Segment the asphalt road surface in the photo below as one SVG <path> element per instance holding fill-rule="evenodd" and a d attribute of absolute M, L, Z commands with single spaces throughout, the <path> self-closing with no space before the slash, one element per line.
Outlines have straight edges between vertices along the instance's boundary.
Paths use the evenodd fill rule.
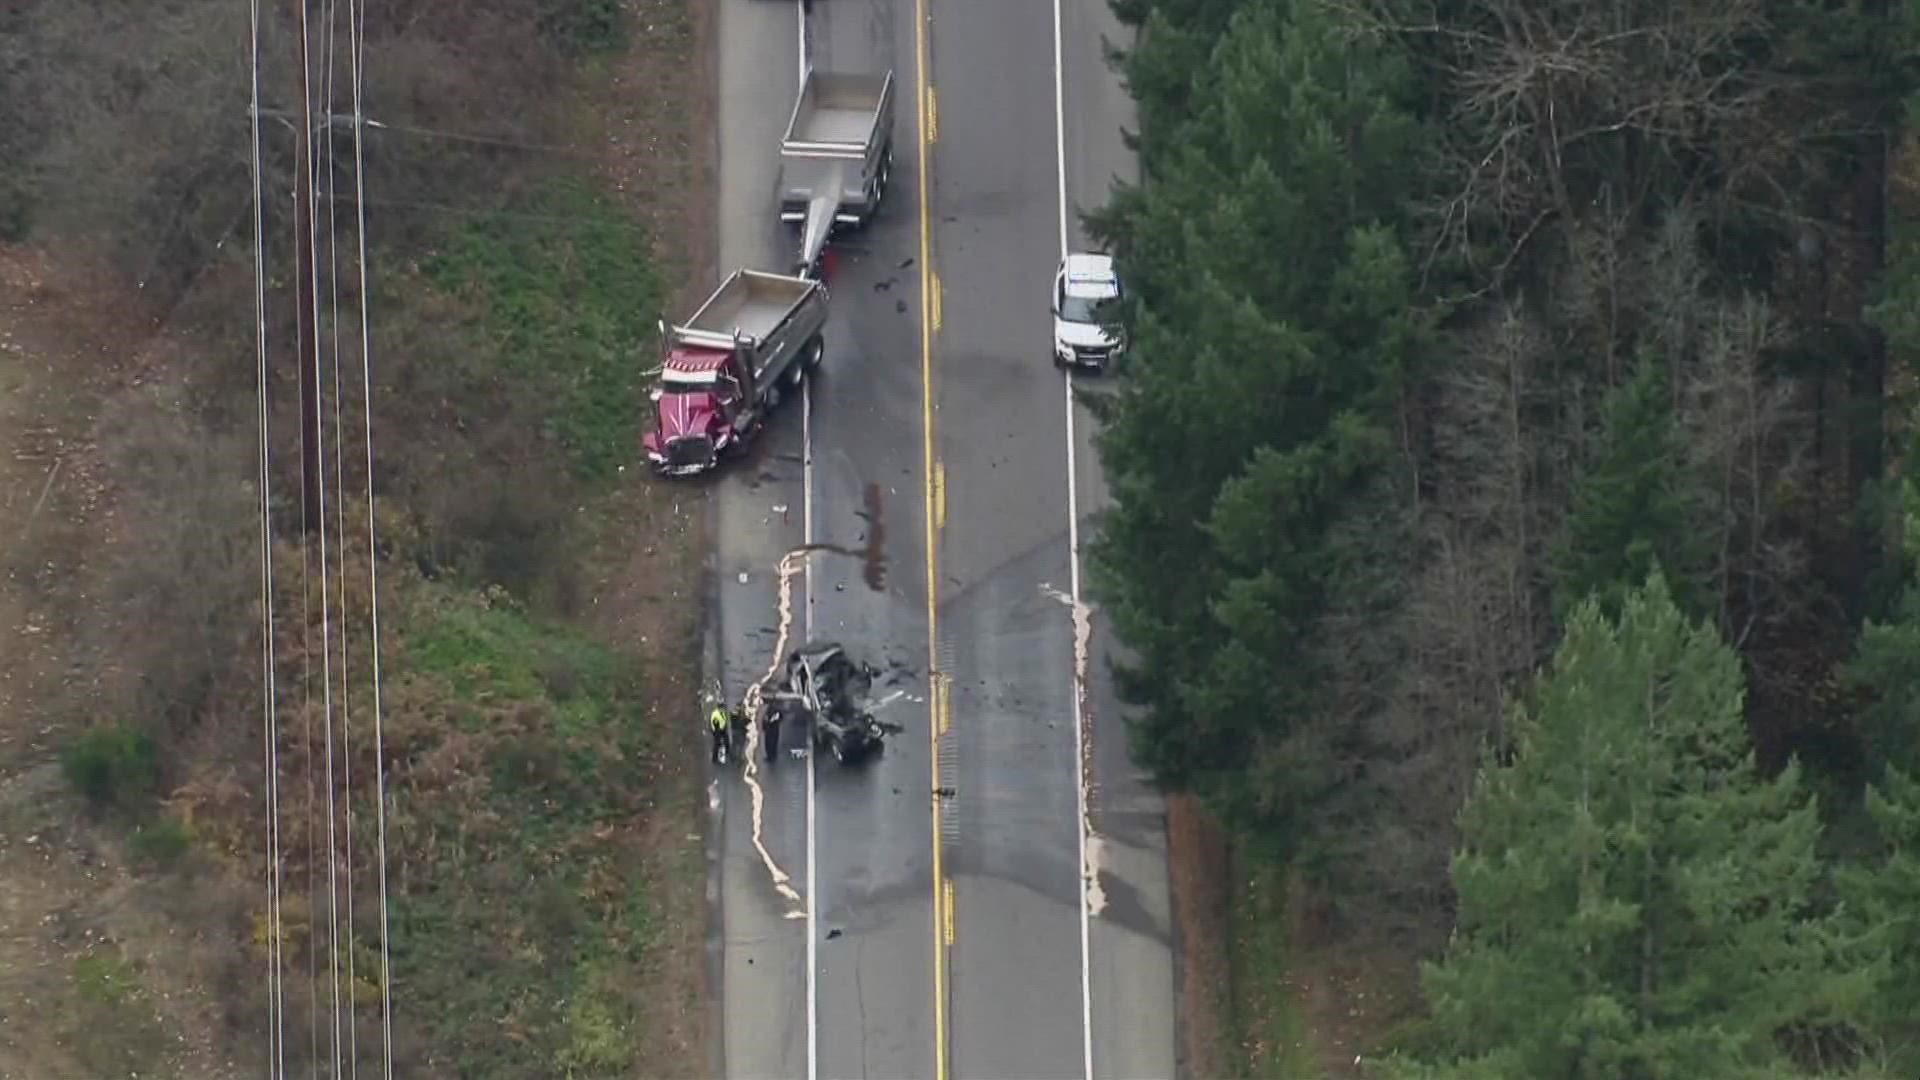
<path fill-rule="evenodd" d="M 1161 804 L 1130 768 L 1107 681 L 1100 619 L 1092 615 L 1091 653 L 1076 665 L 1073 542 L 1105 499 L 1084 410 L 1070 420 L 1066 383 L 1048 362 L 1048 291 L 1064 238 L 1084 247 L 1074 210 L 1102 203 L 1111 179 L 1133 169 L 1119 135 L 1132 107 L 1101 59 L 1101 39 L 1119 37 L 1103 0 L 1061 0 L 1057 67 L 1054 5 L 1046 0 L 817 0 L 805 36 L 791 0 L 720 0 L 721 267 L 787 268 L 793 239 L 773 213 L 778 141 L 794 97 L 802 48 L 821 70 L 896 73 L 894 186 L 878 222 L 836 242 L 826 364 L 804 403 L 789 405 L 759 449 L 718 481 L 714 658 L 734 698 L 774 662 L 780 628 L 776 563 L 807 540 L 841 548 L 809 555 L 810 586 L 794 583 L 788 642 L 831 637 L 882 669 L 883 718 L 904 725 L 880 758 L 856 767 L 792 758 L 716 773 L 718 952 L 726 1074 L 736 1077 L 1020 1077 L 1172 1077 L 1174 1005 Z M 932 105 L 918 108 L 922 76 Z"/>

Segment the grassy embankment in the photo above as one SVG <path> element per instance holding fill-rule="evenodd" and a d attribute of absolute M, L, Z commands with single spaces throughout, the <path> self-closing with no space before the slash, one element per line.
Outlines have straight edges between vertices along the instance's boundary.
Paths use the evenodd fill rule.
<path fill-rule="evenodd" d="M 497 113 L 579 148 L 577 153 L 520 154 L 413 139 L 379 147 L 380 182 L 434 191 L 435 207 L 376 209 L 372 312 L 381 497 L 378 508 L 396 1066 L 469 1076 L 694 1075 L 703 1068 L 698 945 L 703 916 L 700 773 L 677 726 L 697 610 L 662 598 L 687 591 L 699 570 L 697 515 L 620 468 L 635 459 L 641 375 L 683 237 L 650 238 L 644 226 L 688 212 L 614 196 L 605 146 L 617 78 L 694 46 L 678 0 L 642 3 L 651 37 L 636 40 L 616 3 L 508 5 L 464 22 L 401 26 L 370 43 L 370 89 L 404 86 L 416 111 Z M 71 686 L 6 716 L 7 733 L 32 725 L 55 746 L 71 793 L 35 801 L 17 784 L 0 809 L 51 869 L 40 892 L 8 896 L 21 913 L 66 906 L 59 926 L 13 943 L 6 956 L 41 956 L 0 1001 L 40 1035 L 0 1043 L 0 1069 L 218 1076 L 251 1072 L 266 1042 L 259 690 L 247 592 L 258 566 L 248 540 L 250 337 L 239 330 L 252 282 L 240 245 L 192 248 L 210 260 L 127 369 L 102 367 L 88 391 L 52 385 L 61 368 L 25 374 L 73 406 L 59 419 L 100 447 L 99 473 L 143 461 L 148 497 L 109 479 L 76 498 L 54 489 L 25 568 L 53 583 L 9 597 L 53 618 L 51 657 L 114 656 L 83 692 Z M 283 527 L 276 551 L 288 1068 L 328 1052 L 325 854 L 316 844 L 314 776 L 321 753 L 318 582 L 303 579 L 298 541 Z M 336 542 L 335 665 L 350 657 L 352 714 L 353 898 L 350 996 L 361 1061 L 375 1052 L 379 993 L 366 639 L 337 637 L 367 615 L 367 553 Z M 632 150 L 673 172 L 696 86 L 633 111 L 667 137 Z M 51 185 L 36 195 L 44 228 L 19 221 L 15 237 L 54 250 L 64 222 L 92 212 Z M 0 737 L 5 780 L 39 777 L 32 749 Z M 297 490 L 292 442 L 276 438 L 277 499 Z M 152 608 L 153 582 L 210 598 Z M 367 507 L 346 499 L 344 536 L 362 535 Z M 275 387 L 274 415 L 292 417 L 291 385 Z M 94 475 L 94 464 L 74 459 L 59 478 Z M 292 320 L 278 310 L 271 331 L 286 342 Z M 50 666 L 35 685 L 75 681 Z M 186 503 L 183 490 L 232 493 Z M 73 904 L 68 881 L 96 890 Z"/>
<path fill-rule="evenodd" d="M 665 911 L 656 889 L 662 873 L 698 873 L 698 857 L 643 849 L 634 822 L 657 803 L 687 802 L 692 793 L 660 786 L 692 775 L 660 764 L 681 750 L 650 710 L 646 669 L 573 624 L 535 614 L 506 591 L 406 577 L 395 593 L 400 612 L 393 709 L 398 714 L 445 717 L 408 750 L 422 766 L 396 795 L 396 831 L 408 866 L 392 912 L 396 984 L 434 1033 L 427 1042 L 447 1052 L 462 1075 L 526 1076 L 556 1069 L 587 1075 L 616 1075 L 633 1067 Z M 632 455 L 639 407 L 638 377 L 662 291 L 627 218 L 582 183 L 570 180 L 512 211 L 536 216 L 484 218 L 459 229 L 424 269 L 429 286 L 466 300 L 478 315 L 465 340 L 518 392 L 546 402 L 546 422 L 584 492 L 597 492 Z"/>

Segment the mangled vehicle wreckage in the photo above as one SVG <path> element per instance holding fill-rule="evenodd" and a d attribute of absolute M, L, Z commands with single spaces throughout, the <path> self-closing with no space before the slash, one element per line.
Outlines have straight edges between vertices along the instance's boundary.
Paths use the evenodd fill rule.
<path fill-rule="evenodd" d="M 842 763 L 851 763 L 879 750 L 888 727 L 872 717 L 871 689 L 876 670 L 867 663 L 855 663 L 838 643 L 821 641 L 809 643 L 789 655 L 779 687 L 768 697 L 783 708 L 787 716 L 807 722 L 814 748 L 825 747 Z"/>

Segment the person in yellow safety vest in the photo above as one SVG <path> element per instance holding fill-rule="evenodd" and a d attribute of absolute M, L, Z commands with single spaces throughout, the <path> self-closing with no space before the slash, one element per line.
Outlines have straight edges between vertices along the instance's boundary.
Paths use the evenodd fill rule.
<path fill-rule="evenodd" d="M 715 764 L 720 764 L 729 737 L 730 715 L 724 705 L 716 702 L 709 715 L 709 723 L 712 740 L 712 759 Z"/>

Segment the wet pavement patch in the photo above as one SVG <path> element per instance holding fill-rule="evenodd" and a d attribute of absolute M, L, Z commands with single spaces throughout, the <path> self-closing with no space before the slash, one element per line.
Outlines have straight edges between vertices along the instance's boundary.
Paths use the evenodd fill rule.
<path fill-rule="evenodd" d="M 865 548 L 862 554 L 864 569 L 864 579 L 869 588 L 875 591 L 884 591 L 886 577 L 885 528 L 882 516 L 883 505 L 880 484 L 870 482 L 865 489 L 865 511 L 861 516 L 867 521 L 868 527 Z"/>

